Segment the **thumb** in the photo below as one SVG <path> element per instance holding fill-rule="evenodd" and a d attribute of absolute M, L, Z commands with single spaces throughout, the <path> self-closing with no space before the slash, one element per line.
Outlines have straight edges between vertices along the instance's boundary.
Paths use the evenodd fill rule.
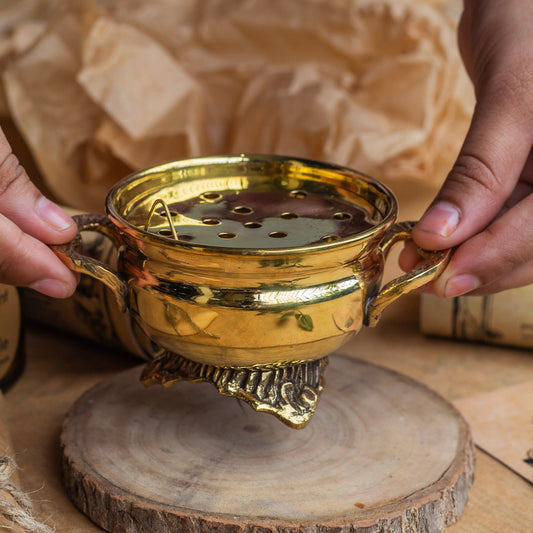
<path fill-rule="evenodd" d="M 523 110 L 531 108 L 530 103 L 525 104 L 523 98 L 517 98 L 516 91 L 508 85 L 488 89 L 479 95 L 469 131 L 456 161 L 438 194 L 413 231 L 413 239 L 420 247 L 428 249 L 441 249 L 456 246 L 480 232 L 499 214 L 508 198 L 516 186 L 531 149 L 532 133 L 532 117 Z"/>

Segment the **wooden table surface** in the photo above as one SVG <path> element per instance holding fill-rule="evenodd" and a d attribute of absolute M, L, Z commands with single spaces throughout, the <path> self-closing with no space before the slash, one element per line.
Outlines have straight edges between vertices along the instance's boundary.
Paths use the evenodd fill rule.
<path fill-rule="evenodd" d="M 84 391 L 112 374 L 139 364 L 137 359 L 56 331 L 32 326 L 27 333 L 27 366 L 21 378 L 5 395 L 8 411 L 9 427 L 24 489 L 30 492 L 35 505 L 37 518 L 55 527 L 57 532 L 84 533 L 101 531 L 73 506 L 64 493 L 60 479 L 58 438 L 63 417 L 71 405 Z M 407 295 L 385 312 L 377 327 L 362 330 L 355 339 L 341 349 L 342 353 L 393 369 L 424 383 L 450 401 L 533 379 L 533 352 L 529 351 L 424 337 L 418 330 L 419 295 Z M 533 532 L 533 486 L 485 453 L 476 448 L 476 477 L 465 512 L 457 523 L 446 531 L 452 533 Z"/>

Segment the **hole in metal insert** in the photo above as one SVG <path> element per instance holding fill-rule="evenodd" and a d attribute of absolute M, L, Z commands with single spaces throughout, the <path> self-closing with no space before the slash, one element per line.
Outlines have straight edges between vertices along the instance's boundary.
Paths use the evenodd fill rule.
<path fill-rule="evenodd" d="M 258 228 L 262 227 L 262 223 L 260 222 L 245 222 L 244 225 L 247 228 Z"/>
<path fill-rule="evenodd" d="M 202 223 L 208 225 L 217 225 L 221 224 L 221 220 L 214 218 L 207 218 L 202 220 Z"/>
<path fill-rule="evenodd" d="M 338 212 L 333 215 L 334 220 L 335 219 L 340 220 L 347 220 L 352 218 L 352 216 L 350 213 L 344 212 Z"/>
<path fill-rule="evenodd" d="M 220 199 L 222 196 L 222 194 L 215 192 L 205 192 L 207 193 L 203 193 L 200 197 L 205 200 L 214 201 Z"/>
<path fill-rule="evenodd" d="M 283 238 L 287 236 L 287 233 L 282 231 L 274 231 L 269 233 L 269 237 L 274 238 Z"/>
<path fill-rule="evenodd" d="M 251 207 L 245 206 L 238 206 L 233 209 L 233 211 L 234 213 L 239 214 L 249 214 L 253 213 L 253 209 Z"/>
<path fill-rule="evenodd" d="M 159 234 L 163 236 L 173 236 L 173 234 L 171 230 L 167 229 L 162 229 L 158 231 Z"/>
<path fill-rule="evenodd" d="M 304 198 L 307 196 L 307 192 L 306 191 L 297 189 L 298 190 L 293 190 L 289 193 L 290 197 L 299 199 Z"/>
<path fill-rule="evenodd" d="M 163 217 L 166 216 L 166 212 L 164 208 L 163 209 L 159 209 L 155 211 L 158 215 L 163 216 Z M 180 214 L 177 211 L 171 210 L 170 209 L 169 213 L 171 217 L 176 217 Z"/>
<path fill-rule="evenodd" d="M 328 236 L 323 236 L 321 239 L 322 242 L 331 242 L 339 240 L 341 238 L 337 235 L 326 235 Z"/>
<path fill-rule="evenodd" d="M 287 220 L 296 219 L 298 218 L 298 214 L 297 214 L 293 212 L 285 212 L 280 215 L 281 217 L 282 218 Z"/>
<path fill-rule="evenodd" d="M 218 234 L 218 237 L 224 239 L 231 239 L 236 237 L 237 235 L 233 233 L 226 232 L 222 232 Z"/>

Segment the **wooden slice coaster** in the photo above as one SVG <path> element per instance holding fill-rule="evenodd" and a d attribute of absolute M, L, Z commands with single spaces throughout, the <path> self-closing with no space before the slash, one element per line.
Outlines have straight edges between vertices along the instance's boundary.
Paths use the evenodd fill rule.
<path fill-rule="evenodd" d="M 326 372 L 327 389 L 310 424 L 302 431 L 288 428 L 272 416 L 256 412 L 243 403 L 220 396 L 210 384 L 181 383 L 167 390 L 161 387 L 144 388 L 139 382 L 141 366 L 119 374 L 89 390 L 75 403 L 66 417 L 61 437 L 64 483 L 71 500 L 89 517 L 107 531 L 137 533 L 182 531 L 322 533 L 343 530 L 359 533 L 439 532 L 457 520 L 464 508 L 473 476 L 473 448 L 468 428 L 462 417 L 451 405 L 419 383 L 391 371 L 364 362 L 334 355 Z"/>

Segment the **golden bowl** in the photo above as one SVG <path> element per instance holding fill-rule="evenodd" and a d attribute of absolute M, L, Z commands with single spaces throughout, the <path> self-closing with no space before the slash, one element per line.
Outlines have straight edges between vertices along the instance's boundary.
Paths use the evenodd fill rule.
<path fill-rule="evenodd" d="M 421 252 L 423 265 L 381 287 L 385 260 L 393 243 L 410 238 L 413 222 L 396 223 L 397 203 L 393 193 L 379 181 L 347 168 L 310 160 L 270 155 L 243 154 L 207 157 L 173 162 L 134 173 L 113 187 L 106 200 L 107 215 L 83 215 L 76 218 L 80 231 L 96 230 L 109 236 L 120 251 L 117 270 L 77 253 L 75 243 L 54 249 L 70 268 L 97 278 L 113 290 L 120 306 L 165 354 L 144 373 L 143 381 L 172 382 L 181 379 L 204 379 L 217 384 L 216 372 L 231 371 L 238 378 L 218 389 L 225 394 L 242 397 L 259 410 L 273 411 L 246 397 L 246 385 L 236 385 L 242 373 L 286 382 L 286 374 L 294 389 L 294 373 L 308 373 L 296 394 L 300 403 L 315 403 L 323 386 L 321 375 L 325 358 L 356 334 L 363 325 L 375 325 L 383 309 L 404 293 L 421 286 L 438 275 L 445 266 L 449 252 Z M 300 416 L 275 413 L 284 421 Z M 276 395 L 283 395 L 283 383 L 277 383 Z M 288 422 L 296 428 L 306 424 L 309 416 L 301 423 Z"/>

